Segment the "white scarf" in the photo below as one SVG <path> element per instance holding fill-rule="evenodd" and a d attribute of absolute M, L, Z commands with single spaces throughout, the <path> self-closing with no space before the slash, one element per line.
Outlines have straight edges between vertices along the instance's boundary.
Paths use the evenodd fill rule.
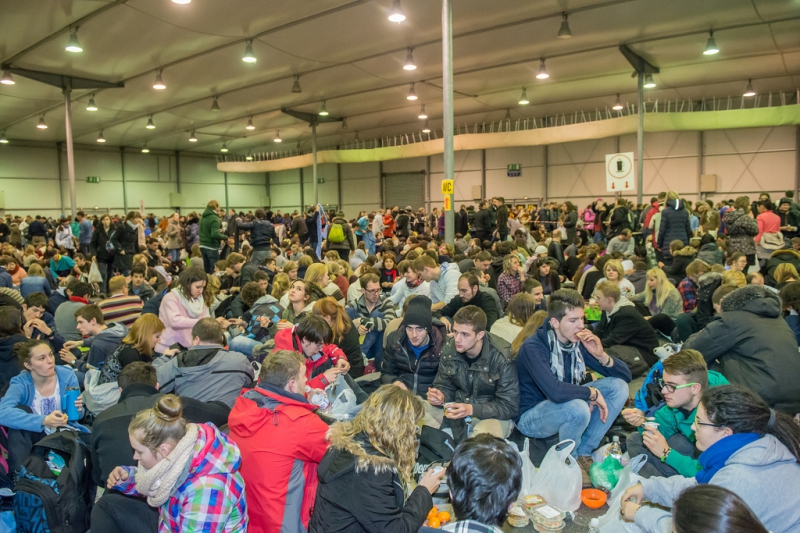
<path fill-rule="evenodd" d="M 565 377 L 573 384 L 579 385 L 583 381 L 586 371 L 585 363 L 580 350 L 580 343 L 569 343 L 565 344 L 559 341 L 556 333 L 550 324 L 546 324 L 551 357 L 551 370 L 559 381 L 565 381 Z M 569 375 L 565 376 L 564 359 L 564 354 L 571 354 L 571 367 L 569 370 Z"/>
<path fill-rule="evenodd" d="M 183 293 L 180 287 L 174 287 L 171 292 L 175 293 L 179 298 L 183 306 L 191 318 L 198 318 L 204 311 L 206 306 L 204 300 L 201 298 L 194 298 L 188 299 Z"/>
<path fill-rule="evenodd" d="M 197 424 L 188 424 L 186 433 L 171 452 L 151 469 L 146 469 L 140 462 L 135 476 L 136 484 L 136 490 L 139 494 L 147 496 L 147 503 L 153 507 L 159 507 L 165 503 L 172 494 L 193 456 L 194 448 L 198 438 L 199 430 Z"/>

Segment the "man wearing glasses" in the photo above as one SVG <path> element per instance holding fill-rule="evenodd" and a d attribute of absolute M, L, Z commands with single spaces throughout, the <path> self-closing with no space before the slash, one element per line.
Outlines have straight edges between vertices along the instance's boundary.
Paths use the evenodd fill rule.
<path fill-rule="evenodd" d="M 695 435 L 691 428 L 694 423 L 698 404 L 706 388 L 729 384 L 727 379 L 717 372 L 709 371 L 702 355 L 697 350 L 685 349 L 665 360 L 663 374 L 660 385 L 666 403 L 656 411 L 653 418 L 645 418 L 645 413 L 638 409 L 626 409 L 622 411 L 623 418 L 638 430 L 627 437 L 627 449 L 631 458 L 643 453 L 649 458 L 639 473 L 643 477 L 680 475 L 692 478 L 700 469 L 697 458 L 700 453 L 695 444 Z"/>
<path fill-rule="evenodd" d="M 391 299 L 382 295 L 379 277 L 372 273 L 364 274 L 359 280 L 362 288 L 362 296 L 345 310 L 362 338 L 361 351 L 367 358 L 374 360 L 375 369 L 380 369 L 383 356 L 383 334 L 388 322 L 397 317 L 396 309 Z"/>

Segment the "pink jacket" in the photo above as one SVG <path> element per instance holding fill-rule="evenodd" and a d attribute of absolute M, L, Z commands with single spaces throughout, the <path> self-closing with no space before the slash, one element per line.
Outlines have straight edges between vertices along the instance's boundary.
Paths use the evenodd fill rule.
<path fill-rule="evenodd" d="M 755 238 L 755 242 L 758 243 L 764 233 L 776 233 L 780 231 L 780 217 L 772 211 L 766 211 L 756 216 L 759 232 Z"/>
<path fill-rule="evenodd" d="M 166 327 L 155 350 L 160 353 L 167 349 L 174 343 L 178 343 L 187 348 L 191 346 L 191 331 L 196 322 L 203 318 L 209 317 L 210 315 L 208 307 L 204 307 L 203 313 L 195 318 L 190 317 L 187 311 L 176 294 L 170 291 L 164 297 L 161 304 L 159 312 L 159 317 Z"/>
<path fill-rule="evenodd" d="M 589 231 L 593 231 L 594 229 L 595 213 L 590 209 L 585 209 L 582 214 L 580 219 L 584 221 L 584 229 Z"/>

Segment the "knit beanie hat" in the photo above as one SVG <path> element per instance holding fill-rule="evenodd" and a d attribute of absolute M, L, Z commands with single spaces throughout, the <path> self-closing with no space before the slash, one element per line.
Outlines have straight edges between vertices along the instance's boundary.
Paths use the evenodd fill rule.
<path fill-rule="evenodd" d="M 536 256 L 543 256 L 548 254 L 548 249 L 544 246 L 541 245 L 537 246 L 534 252 Z"/>
<path fill-rule="evenodd" d="M 426 296 L 418 295 L 410 299 L 408 306 L 401 323 L 402 328 L 411 325 L 423 327 L 430 335 L 432 331 L 432 314 L 431 309 L 432 303 L 431 299 Z"/>

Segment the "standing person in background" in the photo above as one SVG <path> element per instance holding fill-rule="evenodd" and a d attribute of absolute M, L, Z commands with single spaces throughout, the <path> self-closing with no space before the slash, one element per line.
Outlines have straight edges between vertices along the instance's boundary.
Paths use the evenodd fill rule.
<path fill-rule="evenodd" d="M 481 243 L 490 239 L 491 234 L 490 230 L 491 226 L 491 221 L 488 209 L 488 205 L 486 201 L 481 201 L 472 226 L 471 231 L 472 236 L 479 239 Z"/>
<path fill-rule="evenodd" d="M 176 211 L 169 219 L 166 230 L 166 243 L 170 261 L 174 263 L 180 261 L 180 251 L 183 246 L 183 231 L 180 225 L 179 219 L 179 215 Z"/>
<path fill-rule="evenodd" d="M 731 254 L 738 252 L 745 255 L 747 260 L 747 265 L 752 266 L 756 265 L 756 251 L 755 238 L 759 233 L 759 227 L 757 221 L 748 214 L 750 204 L 749 197 L 745 196 L 741 196 L 735 200 L 733 208 L 727 211 L 724 218 L 725 226 L 729 236 L 728 253 Z"/>
<path fill-rule="evenodd" d="M 55 242 L 56 246 L 65 249 L 71 257 L 75 252 L 75 240 L 68 221 L 66 218 L 61 220 L 57 230 L 56 229 Z"/>
<path fill-rule="evenodd" d="M 103 279 L 101 291 L 106 294 L 108 290 L 108 281 L 113 275 L 112 267 L 114 259 L 114 250 L 109 250 L 108 244 L 113 232 L 110 215 L 106 214 L 101 216 L 100 223 L 93 231 L 92 236 L 91 246 L 95 253 L 94 261 L 96 261 Z"/>
<path fill-rule="evenodd" d="M 571 243 L 574 241 L 576 234 L 576 228 L 578 220 L 578 215 L 576 206 L 572 202 L 568 201 L 563 205 L 562 210 L 564 213 L 563 226 L 566 231 L 566 242 Z"/>
<path fill-rule="evenodd" d="M 345 218 L 344 212 L 340 210 L 336 212 L 336 216 L 331 220 L 327 238 L 327 249 L 336 251 L 342 260 L 349 261 L 349 255 L 351 251 L 355 250 L 355 245 L 353 231 L 349 224 Z"/>
<path fill-rule="evenodd" d="M 495 211 L 495 221 L 498 240 L 503 241 L 507 240 L 509 229 L 508 225 L 509 215 L 509 211 L 505 204 L 505 201 L 503 197 L 497 197 L 492 200 Z"/>
<path fill-rule="evenodd" d="M 254 219 L 249 222 L 245 222 L 241 218 L 237 219 L 237 228 L 241 231 L 250 231 L 250 244 L 253 250 L 250 262 L 259 267 L 264 266 L 267 258 L 271 256 L 271 245 L 280 246 L 275 230 L 274 226 L 268 219 L 265 210 L 260 208 L 256 209 Z"/>
<path fill-rule="evenodd" d="M 213 274 L 215 263 L 220 260 L 219 253 L 220 243 L 227 240 L 227 235 L 221 232 L 220 227 L 220 218 L 217 212 L 219 211 L 219 202 L 211 199 L 202 215 L 199 226 L 199 243 L 204 265 L 204 269 L 207 274 Z"/>
<path fill-rule="evenodd" d="M 661 249 L 664 256 L 663 262 L 668 266 L 672 264 L 672 260 L 671 243 L 676 240 L 682 241 L 684 246 L 688 246 L 691 240 L 693 233 L 691 229 L 689 218 L 689 214 L 678 194 L 674 191 L 670 191 L 667 196 L 666 208 L 662 211 L 657 241 L 658 247 Z"/>
<path fill-rule="evenodd" d="M 308 232 L 308 244 L 315 252 L 319 253 L 318 247 L 320 242 L 320 237 L 319 218 L 320 214 L 319 209 L 319 205 L 308 208 L 308 210 L 305 218 L 305 222 Z"/>
<path fill-rule="evenodd" d="M 132 266 L 133 256 L 138 252 L 138 232 L 141 221 L 141 216 L 138 211 L 129 211 L 126 216 L 125 221 L 120 224 L 112 234 L 111 241 L 115 249 L 114 268 L 124 276 L 128 275 Z"/>
<path fill-rule="evenodd" d="M 195 245 L 199 246 L 199 216 L 194 211 L 185 218 L 184 235 L 184 243 L 186 251 L 190 253 Z"/>
<path fill-rule="evenodd" d="M 79 235 L 78 239 L 81 253 L 88 259 L 91 258 L 92 252 L 91 246 L 93 229 L 92 222 L 88 219 L 83 211 L 79 211 L 76 216 L 79 223 Z"/>

